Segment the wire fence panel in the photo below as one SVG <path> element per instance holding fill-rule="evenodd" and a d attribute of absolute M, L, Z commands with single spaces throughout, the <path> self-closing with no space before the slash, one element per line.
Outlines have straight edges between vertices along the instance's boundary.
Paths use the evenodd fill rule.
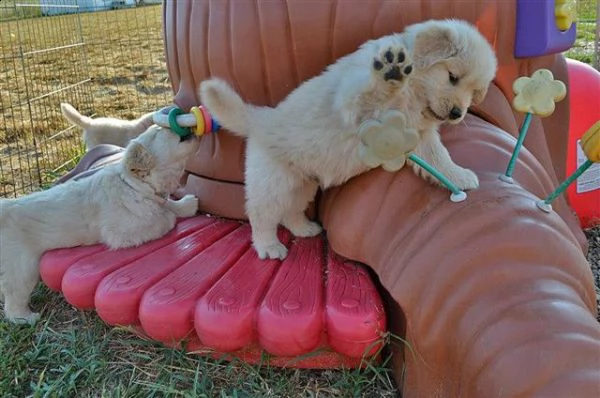
<path fill-rule="evenodd" d="M 80 128 L 70 125 L 60 112 L 60 102 L 69 102 L 83 114 L 91 116 L 113 116 L 131 119 L 163 106 L 171 100 L 171 88 L 166 70 L 162 36 L 162 12 L 160 1 L 54 0 L 0 0 L 0 197 L 13 197 L 46 187 L 77 162 L 83 151 Z"/>

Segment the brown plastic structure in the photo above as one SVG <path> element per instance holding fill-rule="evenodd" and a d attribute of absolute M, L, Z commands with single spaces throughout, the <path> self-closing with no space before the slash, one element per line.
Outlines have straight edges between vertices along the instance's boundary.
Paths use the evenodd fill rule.
<path fill-rule="evenodd" d="M 356 49 L 365 40 L 403 29 L 406 25 L 433 18 L 459 17 L 475 24 L 495 47 L 499 61 L 499 72 L 486 98 L 459 126 L 443 129 L 442 136 L 456 162 L 479 173 L 482 188 L 470 193 L 467 201 L 457 204 L 449 202 L 447 191 L 432 186 L 405 169 L 393 175 L 377 168 L 321 195 L 316 205 L 318 217 L 325 226 L 330 247 L 345 257 L 364 262 L 374 270 L 387 293 L 391 331 L 406 338 L 411 347 L 395 354 L 395 373 L 404 397 L 600 397 L 600 325 L 595 321 L 596 305 L 591 272 L 583 254 L 587 249 L 583 233 L 564 199 L 554 202 L 555 213 L 547 214 L 536 209 L 535 200 L 548 194 L 564 178 L 568 123 L 569 99 L 559 102 L 553 115 L 545 119 L 534 118 L 513 176 L 519 184 L 509 185 L 497 179 L 509 160 L 522 116 L 511 109 L 512 81 L 541 67 L 550 69 L 557 78 L 567 82 L 565 60 L 559 55 L 517 60 L 513 57 L 516 1 L 353 1 L 293 0 L 245 1 L 165 1 L 164 22 L 167 62 L 177 104 L 185 109 L 198 104 L 197 87 L 202 80 L 214 75 L 229 81 L 249 102 L 259 105 L 275 105 L 304 80 L 315 75 L 335 59 Z M 204 137 L 198 155 L 190 164 L 186 190 L 200 196 L 202 210 L 227 217 L 243 218 L 243 141 L 224 132 Z"/>

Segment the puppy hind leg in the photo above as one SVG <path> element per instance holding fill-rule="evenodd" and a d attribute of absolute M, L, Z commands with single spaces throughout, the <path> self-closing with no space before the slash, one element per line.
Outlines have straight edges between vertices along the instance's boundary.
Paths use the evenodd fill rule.
<path fill-rule="evenodd" d="M 254 247 L 260 259 L 284 259 L 287 255 L 288 250 L 279 240 L 277 236 L 277 231 L 278 225 L 282 218 L 284 212 L 282 208 L 269 202 L 258 203 L 252 200 L 248 200 L 246 204 L 246 209 L 252 229 L 252 239 Z"/>
<path fill-rule="evenodd" d="M 299 177 L 272 158 L 269 153 L 262 148 L 260 143 L 250 139 L 247 146 L 246 171 L 246 211 L 251 223 L 253 244 L 260 258 L 282 259 L 287 256 L 287 248 L 277 239 L 277 231 L 278 225 L 283 219 L 284 215 L 288 213 L 294 198 L 294 189 L 302 181 Z"/>
<path fill-rule="evenodd" d="M 315 182 L 305 182 L 295 193 L 290 209 L 283 217 L 282 224 L 288 229 L 297 237 L 312 237 L 317 235 L 322 231 L 322 227 L 317 223 L 309 220 L 305 215 L 305 211 L 309 203 L 314 199 L 318 186 Z"/>

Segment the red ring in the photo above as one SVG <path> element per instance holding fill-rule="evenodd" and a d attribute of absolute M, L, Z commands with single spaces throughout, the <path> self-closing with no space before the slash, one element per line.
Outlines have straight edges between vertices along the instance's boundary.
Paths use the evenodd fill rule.
<path fill-rule="evenodd" d="M 213 127 L 212 119 L 209 113 L 205 108 L 204 106 L 199 106 L 199 108 L 201 111 L 203 115 L 205 123 L 205 129 L 206 133 L 208 133 L 212 132 L 212 125 Z"/>

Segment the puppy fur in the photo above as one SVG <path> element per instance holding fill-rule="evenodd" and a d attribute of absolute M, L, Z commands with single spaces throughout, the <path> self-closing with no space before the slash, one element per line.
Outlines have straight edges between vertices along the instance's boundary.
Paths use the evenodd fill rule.
<path fill-rule="evenodd" d="M 400 35 L 390 35 L 364 44 L 354 53 L 340 59 L 320 75 L 302 84 L 275 108 L 249 106 L 223 81 L 215 79 L 203 82 L 200 87 L 201 101 L 225 128 L 247 138 L 245 178 L 246 182 L 246 209 L 252 228 L 253 244 L 260 258 L 285 258 L 288 249 L 276 238 L 277 225 L 281 223 L 296 236 L 307 237 L 319 234 L 322 227 L 307 219 L 304 212 L 308 204 L 314 197 L 319 186 L 326 187 L 341 184 L 350 178 L 369 169 L 359 159 L 356 152 L 360 142 L 357 132 L 360 122 L 369 117 L 378 117 L 384 110 L 400 107 L 406 100 L 406 77 L 412 70 L 410 58 Z"/>
<path fill-rule="evenodd" d="M 318 76 L 302 84 L 276 107 L 259 107 L 244 103 L 240 96 L 224 82 L 218 79 L 205 80 L 200 87 L 201 101 L 225 128 L 247 139 L 246 166 L 246 210 L 252 227 L 253 243 L 260 258 L 285 258 L 288 250 L 276 237 L 277 224 L 281 223 L 296 236 L 307 237 L 320 233 L 322 227 L 307 219 L 304 212 L 319 186 L 323 188 L 340 184 L 368 169 L 358 158 L 357 151 L 360 141 L 357 135 L 358 125 L 367 118 L 379 118 L 385 110 L 396 109 L 405 113 L 410 127 L 417 128 L 422 139 L 415 152 L 445 174 L 462 189 L 472 189 L 478 186 L 477 176 L 471 171 L 456 165 L 443 145 L 437 130 L 444 122 L 457 123 L 461 121 L 471 103 L 482 100 L 495 73 L 496 59 L 490 46 L 474 27 L 461 20 L 427 21 L 409 27 L 401 34 L 394 34 L 366 42 L 355 52 L 340 59 Z M 426 172 L 413 165 L 418 173 L 430 179 Z"/>
<path fill-rule="evenodd" d="M 137 138 L 130 142 L 120 163 L 108 166 L 89 177 L 55 186 L 49 189 L 15 199 L 0 199 L 0 295 L 4 302 L 5 319 L 17 323 L 34 323 L 40 315 L 31 311 L 28 305 L 29 297 L 39 278 L 39 257 L 47 250 L 102 243 L 113 249 L 135 246 L 162 236 L 174 227 L 176 217 L 189 217 L 196 213 L 198 206 L 197 198 L 188 194 L 176 202 L 167 197 L 177 189 L 188 156 L 197 151 L 198 143 L 195 138 L 183 141 L 169 130 L 153 125 Z"/>
<path fill-rule="evenodd" d="M 411 100 L 405 112 L 412 117 L 413 126 L 420 131 L 421 141 L 414 152 L 426 160 L 462 189 L 476 189 L 479 184 L 478 178 L 472 171 L 455 164 L 441 141 L 438 129 L 443 123 L 458 124 L 463 120 L 470 105 L 480 103 L 485 98 L 489 85 L 495 76 L 497 67 L 497 61 L 493 48 L 474 26 L 464 21 L 456 20 L 432 20 L 408 26 L 403 35 L 414 57 L 415 71 L 409 83 Z M 434 183 L 439 184 L 430 174 L 413 163 L 413 169 L 421 176 Z"/>
<path fill-rule="evenodd" d="M 126 120 L 110 117 L 91 118 L 81 114 L 71 105 L 67 103 L 61 103 L 61 110 L 64 116 L 70 121 L 84 130 L 83 137 L 87 150 L 101 144 L 109 144 L 123 147 L 127 146 L 128 142 L 142 133 L 153 124 L 152 113 L 148 113 L 135 120 Z"/>

